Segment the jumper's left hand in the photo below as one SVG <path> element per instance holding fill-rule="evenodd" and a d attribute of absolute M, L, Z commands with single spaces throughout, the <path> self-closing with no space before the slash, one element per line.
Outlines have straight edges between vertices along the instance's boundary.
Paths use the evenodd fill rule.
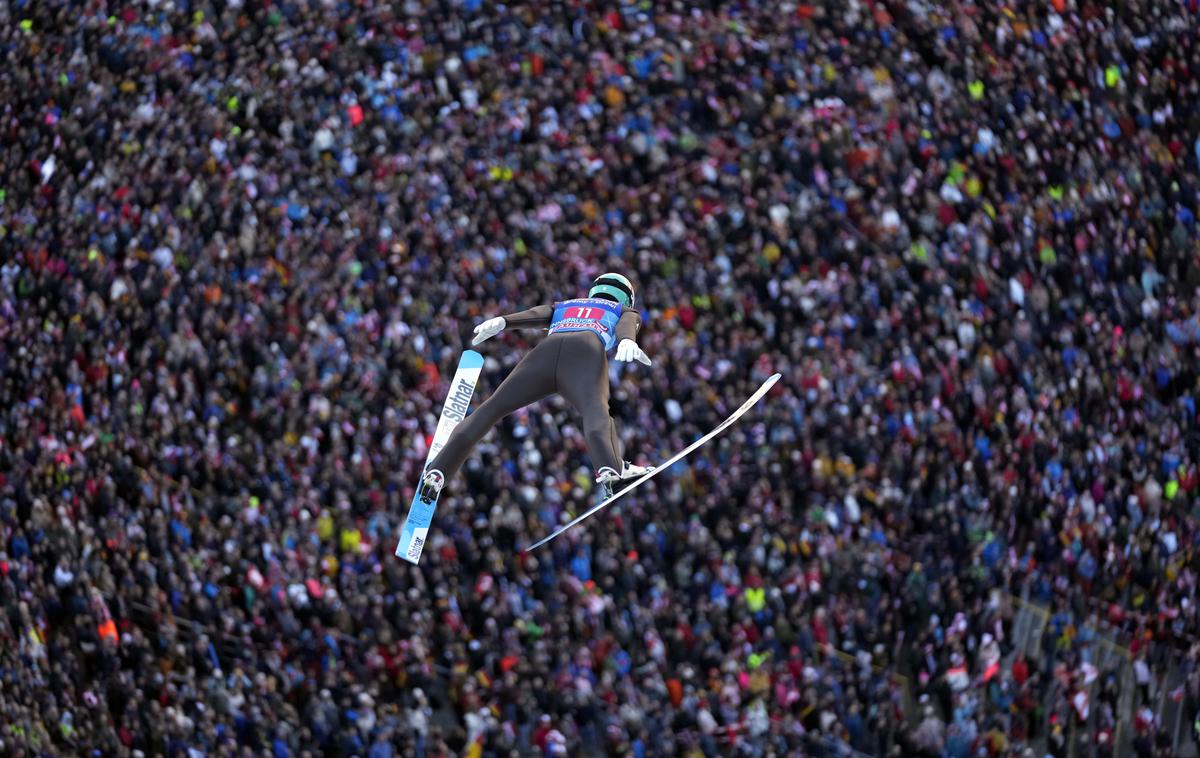
<path fill-rule="evenodd" d="M 505 317 L 501 316 L 489 319 L 477 325 L 474 330 L 475 336 L 472 341 L 472 346 L 475 346 L 495 336 L 505 329 L 506 325 Z"/>
<path fill-rule="evenodd" d="M 647 366 L 651 365 L 651 360 L 647 355 L 637 344 L 633 339 L 624 339 L 619 344 L 614 358 L 619 361 L 631 361 L 635 360 Z"/>

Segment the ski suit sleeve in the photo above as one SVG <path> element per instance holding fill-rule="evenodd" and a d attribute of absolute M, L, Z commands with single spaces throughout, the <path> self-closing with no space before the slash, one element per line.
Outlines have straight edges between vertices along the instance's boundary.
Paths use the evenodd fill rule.
<path fill-rule="evenodd" d="M 641 323 L 639 311 L 631 308 L 626 308 L 623 312 L 618 322 L 616 329 L 616 334 L 618 342 L 625 339 L 636 339 Z"/>
<path fill-rule="evenodd" d="M 529 309 L 503 316 L 507 328 L 544 328 L 549 326 L 553 315 L 553 305 L 540 305 Z"/>

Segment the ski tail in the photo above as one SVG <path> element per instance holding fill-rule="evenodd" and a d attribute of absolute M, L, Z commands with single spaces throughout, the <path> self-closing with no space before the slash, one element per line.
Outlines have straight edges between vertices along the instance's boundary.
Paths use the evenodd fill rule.
<path fill-rule="evenodd" d="M 425 463 L 422 473 L 445 445 L 451 434 L 467 413 L 484 364 L 482 354 L 468 349 L 462 354 L 451 383 Z M 395 555 L 417 565 L 419 561 L 438 501 L 427 503 L 420 497 L 420 484 L 417 490 L 402 528 Z"/>
<path fill-rule="evenodd" d="M 639 486 L 684 458 L 728 428 L 760 401 L 781 378 L 781 374 L 775 373 L 762 384 L 751 397 L 715 428 L 649 472 L 636 479 L 630 484 L 542 539 L 525 548 L 523 552 L 529 552 L 547 543 L 588 518 Z"/>

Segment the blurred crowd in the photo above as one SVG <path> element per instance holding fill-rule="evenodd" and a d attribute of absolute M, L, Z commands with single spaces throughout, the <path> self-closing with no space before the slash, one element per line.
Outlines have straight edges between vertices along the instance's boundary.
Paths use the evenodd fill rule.
<path fill-rule="evenodd" d="M 1098 755 L 1170 755 L 1160 704 L 1199 711 L 1200 456 L 1200 53 L 1197 0 L 743 0 L 739 2 L 486 0 L 13 0 L 0 5 L 0 637 L 0 752 L 15 755 L 626 755 L 1065 756 L 1072 733 Z M 651 368 L 612 366 L 613 406 L 631 460 L 655 464 L 710 429 L 775 370 L 785 379 L 738 425 L 621 504 L 533 554 L 518 551 L 595 499 L 579 422 L 559 399 L 516 413 L 487 438 L 443 499 L 420 567 L 391 556 L 455 362 L 477 320 L 579 294 L 604 269 L 623 272 L 637 283 Z M 541 335 L 509 332 L 485 346 L 484 397 Z M 1016 596 L 1049 610 L 1044 656 L 1015 651 Z M 1136 693 L 1096 657 L 1101 638 L 1131 651 Z M 1169 697 L 1157 697 L 1172 670 L 1185 678 Z"/>

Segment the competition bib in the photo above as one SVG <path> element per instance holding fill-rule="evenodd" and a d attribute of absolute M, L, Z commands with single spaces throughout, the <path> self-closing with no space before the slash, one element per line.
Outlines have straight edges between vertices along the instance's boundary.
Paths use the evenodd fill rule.
<path fill-rule="evenodd" d="M 616 346 L 616 327 L 623 310 L 621 304 L 605 299 L 573 299 L 556 304 L 549 329 L 549 333 L 576 331 L 590 331 L 597 335 L 603 343 L 607 352 Z"/>

